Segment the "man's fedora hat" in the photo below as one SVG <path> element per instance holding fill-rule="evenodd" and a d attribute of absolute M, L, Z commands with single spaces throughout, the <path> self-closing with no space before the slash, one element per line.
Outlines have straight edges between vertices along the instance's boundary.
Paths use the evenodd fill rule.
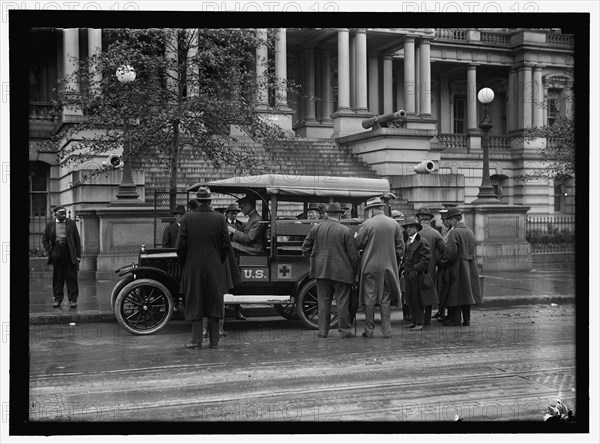
<path fill-rule="evenodd" d="M 421 224 L 419 222 L 416 217 L 412 216 L 409 216 L 401 225 L 404 227 L 413 226 L 413 225 L 418 227 L 418 231 L 419 231 L 423 228 Z"/>
<path fill-rule="evenodd" d="M 232 203 L 228 205 L 228 206 L 225 210 L 225 212 L 230 212 L 230 211 L 238 213 L 241 211 L 237 203 Z"/>
<path fill-rule="evenodd" d="M 174 214 L 185 214 L 185 207 L 182 205 L 177 205 L 173 213 Z"/>
<path fill-rule="evenodd" d="M 430 216 L 428 217 L 433 218 L 436 216 L 427 208 L 421 208 L 416 214 L 416 216 L 417 218 L 421 216 Z"/>
<path fill-rule="evenodd" d="M 246 203 L 255 204 L 256 204 L 256 198 L 247 195 L 242 198 L 240 198 L 237 202 L 238 205 L 240 206 Z"/>
<path fill-rule="evenodd" d="M 200 187 L 197 192 L 196 197 L 197 200 L 211 200 L 211 193 L 209 188 L 207 187 Z"/>
<path fill-rule="evenodd" d="M 381 199 L 381 197 L 375 197 L 371 198 L 367 201 L 364 209 L 366 210 L 372 208 L 377 207 L 381 207 L 385 206 L 385 204 Z"/>
<path fill-rule="evenodd" d="M 446 219 L 456 216 L 464 214 L 463 213 L 459 208 L 455 207 L 451 207 L 443 214 L 443 218 Z"/>
<path fill-rule="evenodd" d="M 396 220 L 404 220 L 404 214 L 398 210 L 392 210 L 391 215 L 392 218 Z"/>
<path fill-rule="evenodd" d="M 315 203 L 309 203 L 307 209 L 307 211 L 309 211 L 313 210 L 319 212 L 319 204 Z"/>
<path fill-rule="evenodd" d="M 341 205 L 337 202 L 332 202 L 327 208 L 326 212 L 329 213 L 343 213 L 347 210 L 342 209 Z"/>
<path fill-rule="evenodd" d="M 319 213 L 322 214 L 326 211 L 327 207 L 327 205 L 323 203 L 319 203 L 317 206 Z"/>

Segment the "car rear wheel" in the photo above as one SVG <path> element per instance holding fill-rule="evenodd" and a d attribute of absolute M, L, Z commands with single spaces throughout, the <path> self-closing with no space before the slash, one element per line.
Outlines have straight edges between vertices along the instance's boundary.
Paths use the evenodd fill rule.
<path fill-rule="evenodd" d="M 303 324 L 312 329 L 318 329 L 318 304 L 316 280 L 310 280 L 303 285 L 299 291 L 296 299 L 297 303 L 297 314 Z M 331 308 L 330 328 L 336 327 L 337 323 L 337 309 L 334 298 Z"/>
<path fill-rule="evenodd" d="M 168 323 L 172 316 L 173 312 L 173 302 L 172 297 L 168 289 L 161 283 L 152 279 L 139 279 L 131 282 L 124 286 L 117 296 L 114 307 L 116 319 L 123 328 L 129 332 L 136 335 L 148 335 L 156 333 L 160 330 Z"/>

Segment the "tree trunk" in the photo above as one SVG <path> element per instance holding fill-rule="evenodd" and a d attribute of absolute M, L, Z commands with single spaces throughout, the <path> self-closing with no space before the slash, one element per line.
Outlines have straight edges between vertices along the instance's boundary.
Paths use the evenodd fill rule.
<path fill-rule="evenodd" d="M 177 203 L 177 180 L 179 145 L 179 123 L 177 120 L 173 125 L 173 148 L 171 160 L 170 183 L 170 193 L 169 200 L 171 213 L 174 213 Z"/>

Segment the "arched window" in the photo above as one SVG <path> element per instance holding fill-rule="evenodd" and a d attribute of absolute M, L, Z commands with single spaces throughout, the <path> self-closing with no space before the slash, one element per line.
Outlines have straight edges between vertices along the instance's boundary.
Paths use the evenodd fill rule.
<path fill-rule="evenodd" d="M 48 213 L 48 192 L 49 172 L 50 166 L 43 162 L 35 161 L 29 163 L 29 179 L 30 215 L 31 217 L 38 216 L 46 216 Z"/>

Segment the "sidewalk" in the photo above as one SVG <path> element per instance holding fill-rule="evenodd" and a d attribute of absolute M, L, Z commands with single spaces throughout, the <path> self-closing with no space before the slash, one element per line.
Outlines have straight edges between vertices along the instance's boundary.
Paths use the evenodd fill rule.
<path fill-rule="evenodd" d="M 541 305 L 575 303 L 575 273 L 573 264 L 545 264 L 528 272 L 496 272 L 484 274 L 484 307 L 511 306 L 537 304 Z M 98 322 L 117 322 L 110 303 L 111 292 L 118 279 L 104 280 L 79 280 L 80 292 L 77 309 L 70 309 L 66 296 L 60 309 L 52 308 L 52 278 L 41 274 L 31 273 L 29 279 L 29 324 L 50 324 Z M 244 306 L 244 312 L 247 317 L 260 316 L 278 316 L 274 309 L 266 306 Z"/>

